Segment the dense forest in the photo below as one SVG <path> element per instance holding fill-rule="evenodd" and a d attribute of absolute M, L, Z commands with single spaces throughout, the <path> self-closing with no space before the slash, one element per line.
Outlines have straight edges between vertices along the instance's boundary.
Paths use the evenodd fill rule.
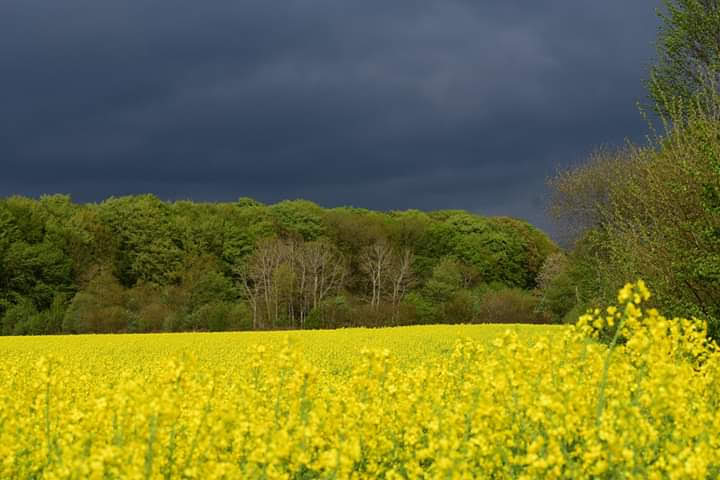
<path fill-rule="evenodd" d="M 2 334 L 186 331 L 371 326 L 455 322 L 541 322 L 549 319 L 537 309 L 536 280 L 546 258 L 558 249 L 546 235 L 525 222 L 509 218 L 485 218 L 462 211 L 401 211 L 384 213 L 354 208 L 325 209 L 302 199 L 267 206 L 246 198 L 230 203 L 165 202 L 151 195 L 110 198 L 98 204 L 74 204 L 68 196 L 54 195 L 38 198 L 12 197 L 0 199 L 0 329 Z"/>

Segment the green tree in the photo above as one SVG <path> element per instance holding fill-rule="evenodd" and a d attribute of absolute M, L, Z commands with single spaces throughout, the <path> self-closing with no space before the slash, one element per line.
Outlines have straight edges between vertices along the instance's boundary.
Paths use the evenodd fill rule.
<path fill-rule="evenodd" d="M 14 304 L 8 304 L 0 323 L 0 334 L 5 335 L 20 335 L 28 333 L 27 331 L 28 321 L 32 318 L 38 315 L 38 310 L 32 301 L 26 298 L 20 297 Z"/>
<path fill-rule="evenodd" d="M 127 300 L 127 292 L 112 273 L 106 268 L 98 268 L 87 285 L 79 292 L 73 298 L 63 320 L 63 331 L 70 333 L 105 333 L 124 332 L 128 331 L 132 320 L 131 312 L 126 308 Z"/>
<path fill-rule="evenodd" d="M 172 220 L 171 210 L 169 206 L 152 195 L 143 195 L 134 197 L 111 198 L 101 204 L 101 219 L 112 232 L 115 243 L 114 254 L 114 265 L 116 277 L 127 287 L 131 287 L 139 280 L 151 281 L 160 284 L 166 283 L 175 276 L 182 266 L 183 253 L 181 248 L 182 244 L 179 233 Z"/>
<path fill-rule="evenodd" d="M 34 302 L 37 308 L 41 309 L 48 308 L 57 292 L 69 292 L 71 288 L 71 266 L 69 258 L 55 245 L 47 241 L 31 244 L 22 241 L 13 243 L 6 252 L 3 263 L 6 291 L 11 295 L 26 297 Z"/>
<path fill-rule="evenodd" d="M 448 300 L 454 293 L 463 288 L 462 264 L 452 257 L 446 257 L 438 263 L 433 270 L 432 277 L 427 281 L 424 289 L 426 296 L 432 299 L 436 302 L 443 302 Z"/>
<path fill-rule="evenodd" d="M 324 234 L 326 229 L 323 219 L 323 209 L 316 204 L 312 202 L 304 200 L 293 200 L 280 202 L 270 207 L 270 214 L 275 223 L 275 227 L 276 233 L 283 237 L 290 238 L 299 238 L 308 241 L 317 239 Z"/>
<path fill-rule="evenodd" d="M 418 254 L 421 258 L 433 257 L 437 261 L 448 255 L 452 255 L 464 264 L 472 267 L 479 272 L 478 279 L 488 283 L 500 282 L 508 286 L 522 288 L 533 288 L 537 274 L 546 256 L 557 248 L 546 235 L 524 222 L 505 218 L 485 218 L 462 211 L 442 211 L 431 214 L 436 221 L 428 229 L 421 243 Z"/>
<path fill-rule="evenodd" d="M 688 102 L 693 101 L 697 94 L 708 88 L 715 88 L 720 77 L 720 0 L 663 0 L 664 9 L 658 12 L 661 19 L 661 25 L 657 42 L 658 56 L 657 64 L 652 67 L 648 88 L 651 97 L 656 103 L 661 112 L 667 113 L 667 106 L 676 98 Z"/>

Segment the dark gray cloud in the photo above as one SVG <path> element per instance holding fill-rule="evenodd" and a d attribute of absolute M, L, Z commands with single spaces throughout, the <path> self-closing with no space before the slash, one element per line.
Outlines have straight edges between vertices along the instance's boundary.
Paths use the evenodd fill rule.
<path fill-rule="evenodd" d="M 567 0 L 530 1 L 410 0 L 357 2 L 326 0 L 268 2 L 261 0 L 128 0 L 120 3 L 106 0 L 8 0 L 0 8 L 0 195 L 63 192 L 80 201 L 95 201 L 116 194 L 151 192 L 168 199 L 229 200 L 248 195 L 269 202 L 302 196 L 328 206 L 347 204 L 372 208 L 464 208 L 480 213 L 518 216 L 549 228 L 543 212 L 544 179 L 558 165 L 580 161 L 594 146 L 641 139 L 647 128 L 634 103 L 645 98 L 642 83 L 654 54 L 653 43 L 657 25 L 654 2 Z"/>

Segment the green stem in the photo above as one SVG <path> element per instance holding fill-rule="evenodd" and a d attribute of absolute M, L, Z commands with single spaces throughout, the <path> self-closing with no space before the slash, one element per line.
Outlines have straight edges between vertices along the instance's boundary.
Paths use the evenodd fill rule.
<path fill-rule="evenodd" d="M 147 448 L 146 452 L 144 470 L 145 478 L 147 479 L 151 478 L 152 472 L 152 468 L 154 457 L 153 445 L 156 439 L 157 433 L 157 423 L 158 415 L 156 414 L 151 417 L 150 423 L 150 430 L 148 438 Z"/>
<path fill-rule="evenodd" d="M 50 382 L 51 372 L 51 364 L 48 360 L 47 379 L 46 383 L 45 400 L 45 430 L 47 445 L 47 463 L 49 466 L 52 460 L 51 455 L 51 449 L 52 445 L 51 438 L 50 410 L 50 394 L 51 386 Z"/>
<path fill-rule="evenodd" d="M 603 372 L 598 395 L 598 401 L 596 409 L 596 426 L 600 426 L 601 416 L 604 410 L 606 401 L 605 392 L 608 380 L 609 371 L 611 356 L 615 348 L 621 331 L 627 317 L 626 313 L 620 321 L 610 344 L 604 361 Z"/>

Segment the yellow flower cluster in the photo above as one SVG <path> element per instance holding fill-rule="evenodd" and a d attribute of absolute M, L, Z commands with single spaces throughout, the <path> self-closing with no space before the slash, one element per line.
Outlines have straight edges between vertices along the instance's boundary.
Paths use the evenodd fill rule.
<path fill-rule="evenodd" d="M 201 478 L 206 479 L 413 478 L 625 478 L 648 479 L 717 478 L 720 474 L 720 357 L 699 321 L 666 318 L 641 306 L 650 295 L 640 281 L 621 290 L 618 306 L 588 313 L 572 328 L 527 327 L 492 336 L 499 326 L 443 326 L 331 332 L 68 337 L 0 339 L 0 473 L 2 479 Z M 607 328 L 615 335 L 609 345 L 593 339 Z"/>

